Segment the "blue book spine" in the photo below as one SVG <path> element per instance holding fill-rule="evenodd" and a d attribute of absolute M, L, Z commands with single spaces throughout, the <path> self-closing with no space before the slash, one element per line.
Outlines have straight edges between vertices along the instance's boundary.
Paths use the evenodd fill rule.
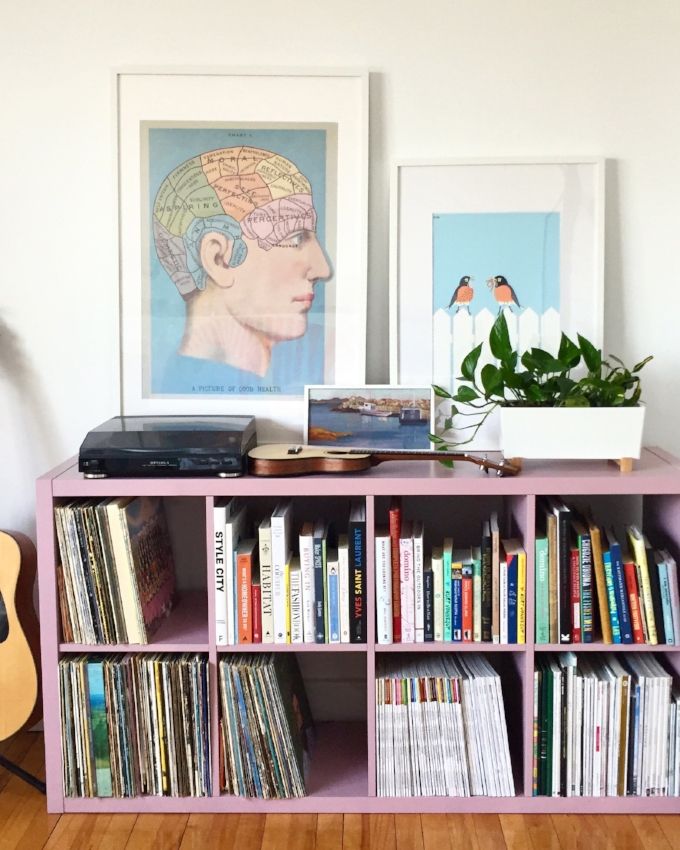
<path fill-rule="evenodd" d="M 621 635 L 614 584 L 610 552 L 606 549 L 602 554 L 607 594 L 608 606 L 612 631 L 612 639 L 614 644 L 621 644 Z"/>
<path fill-rule="evenodd" d="M 444 551 L 443 556 L 443 641 L 452 641 L 452 591 L 451 568 L 451 554 Z"/>
<path fill-rule="evenodd" d="M 329 571 L 328 579 L 329 591 L 329 603 L 328 607 L 329 615 L 329 624 L 330 640 L 333 642 L 338 642 L 340 629 L 339 616 L 339 598 L 338 575 L 335 569 L 332 573 Z"/>
<path fill-rule="evenodd" d="M 508 606 L 508 644 L 517 644 L 518 608 L 518 559 L 517 555 L 513 555 L 507 565 L 507 584 Z"/>
<path fill-rule="evenodd" d="M 452 569 L 451 585 L 452 603 L 452 641 L 457 642 L 462 642 L 462 573 L 460 568 Z"/>
<path fill-rule="evenodd" d="M 672 607 L 669 579 L 666 562 L 658 562 L 658 570 L 663 617 L 664 628 L 666 644 L 674 644 L 674 633 Z M 654 569 L 654 564 L 650 564 L 650 569 Z"/>
<path fill-rule="evenodd" d="M 321 538 L 313 539 L 313 568 L 315 593 L 314 602 L 315 632 L 315 639 L 316 643 L 326 643 L 324 607 L 325 594 L 324 581 L 323 556 L 323 542 Z"/>
<path fill-rule="evenodd" d="M 633 643 L 632 628 L 627 598 L 625 580 L 620 546 L 617 542 L 613 542 L 610 547 L 611 562 L 619 621 L 619 625 L 621 636 L 621 643 L 626 644 Z"/>

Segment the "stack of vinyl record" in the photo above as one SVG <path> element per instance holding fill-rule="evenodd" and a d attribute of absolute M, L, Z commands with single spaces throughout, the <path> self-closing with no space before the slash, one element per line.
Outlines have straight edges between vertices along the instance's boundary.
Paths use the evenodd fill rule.
<path fill-rule="evenodd" d="M 269 799 L 305 796 L 304 768 L 311 741 L 312 720 L 303 682 L 295 656 L 291 653 L 254 655 L 229 655 L 220 660 L 219 677 L 222 714 L 220 724 L 223 758 L 222 787 L 228 793 L 240 796 Z"/>
<path fill-rule="evenodd" d="M 403 657 L 381 656 L 377 666 L 377 763 L 379 796 L 464 796 L 477 795 L 514 796 L 514 791 L 502 690 L 500 677 L 485 657 L 472 653 L 458 656 L 442 655 Z"/>
<path fill-rule="evenodd" d="M 62 658 L 59 665 L 61 692 L 64 796 L 126 797 L 144 794 L 174 796 L 205 796 L 211 794 L 211 767 L 209 741 L 208 663 L 206 657 L 196 654 L 139 654 L 126 656 L 76 656 Z"/>

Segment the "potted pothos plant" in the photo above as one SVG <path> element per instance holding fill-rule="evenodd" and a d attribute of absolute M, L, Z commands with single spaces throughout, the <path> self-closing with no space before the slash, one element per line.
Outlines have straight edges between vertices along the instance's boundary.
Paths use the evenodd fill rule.
<path fill-rule="evenodd" d="M 629 468 L 640 453 L 645 408 L 641 401 L 640 371 L 653 357 L 647 357 L 629 369 L 617 356 L 603 357 L 602 351 L 579 333 L 575 342 L 563 333 L 557 355 L 534 346 L 521 354 L 513 347 L 505 315 L 501 312 L 492 327 L 488 339 L 489 350 L 495 360 L 478 369 L 483 343 L 472 349 L 462 362 L 458 388 L 453 394 L 435 384 L 433 391 L 437 397 L 450 400 L 452 408 L 444 423 L 444 431 L 455 429 L 469 435 L 454 443 L 436 435 L 430 435 L 437 449 L 450 450 L 471 442 L 479 429 L 496 408 L 500 409 L 501 449 L 507 458 L 608 458 L 624 461 L 622 468 Z"/>

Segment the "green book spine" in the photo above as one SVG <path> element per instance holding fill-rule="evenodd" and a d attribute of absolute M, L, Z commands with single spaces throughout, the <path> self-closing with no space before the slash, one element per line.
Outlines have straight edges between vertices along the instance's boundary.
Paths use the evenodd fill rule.
<path fill-rule="evenodd" d="M 451 569 L 452 561 L 452 549 L 445 547 L 443 553 L 443 597 L 444 601 L 443 608 L 443 615 L 444 619 L 443 628 L 443 641 L 452 641 L 452 573 Z"/>
<path fill-rule="evenodd" d="M 535 543 L 535 635 L 537 644 L 546 644 L 550 643 L 549 602 L 549 566 L 548 543 L 547 537 L 537 537 Z"/>

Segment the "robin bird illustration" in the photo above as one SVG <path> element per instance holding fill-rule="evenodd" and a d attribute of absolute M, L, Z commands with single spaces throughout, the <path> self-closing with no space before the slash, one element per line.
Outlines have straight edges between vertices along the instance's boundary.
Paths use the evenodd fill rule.
<path fill-rule="evenodd" d="M 520 309 L 521 306 L 512 287 L 504 276 L 500 275 L 496 275 L 487 280 L 487 285 L 493 292 L 494 297 L 499 305 L 499 313 L 505 307 L 511 307 L 513 303 Z"/>
<path fill-rule="evenodd" d="M 456 313 L 464 306 L 469 312 L 469 305 L 474 296 L 474 290 L 471 285 L 472 277 L 468 275 L 461 277 L 459 283 L 454 291 L 447 309 L 451 308 L 454 304 L 456 307 Z"/>

